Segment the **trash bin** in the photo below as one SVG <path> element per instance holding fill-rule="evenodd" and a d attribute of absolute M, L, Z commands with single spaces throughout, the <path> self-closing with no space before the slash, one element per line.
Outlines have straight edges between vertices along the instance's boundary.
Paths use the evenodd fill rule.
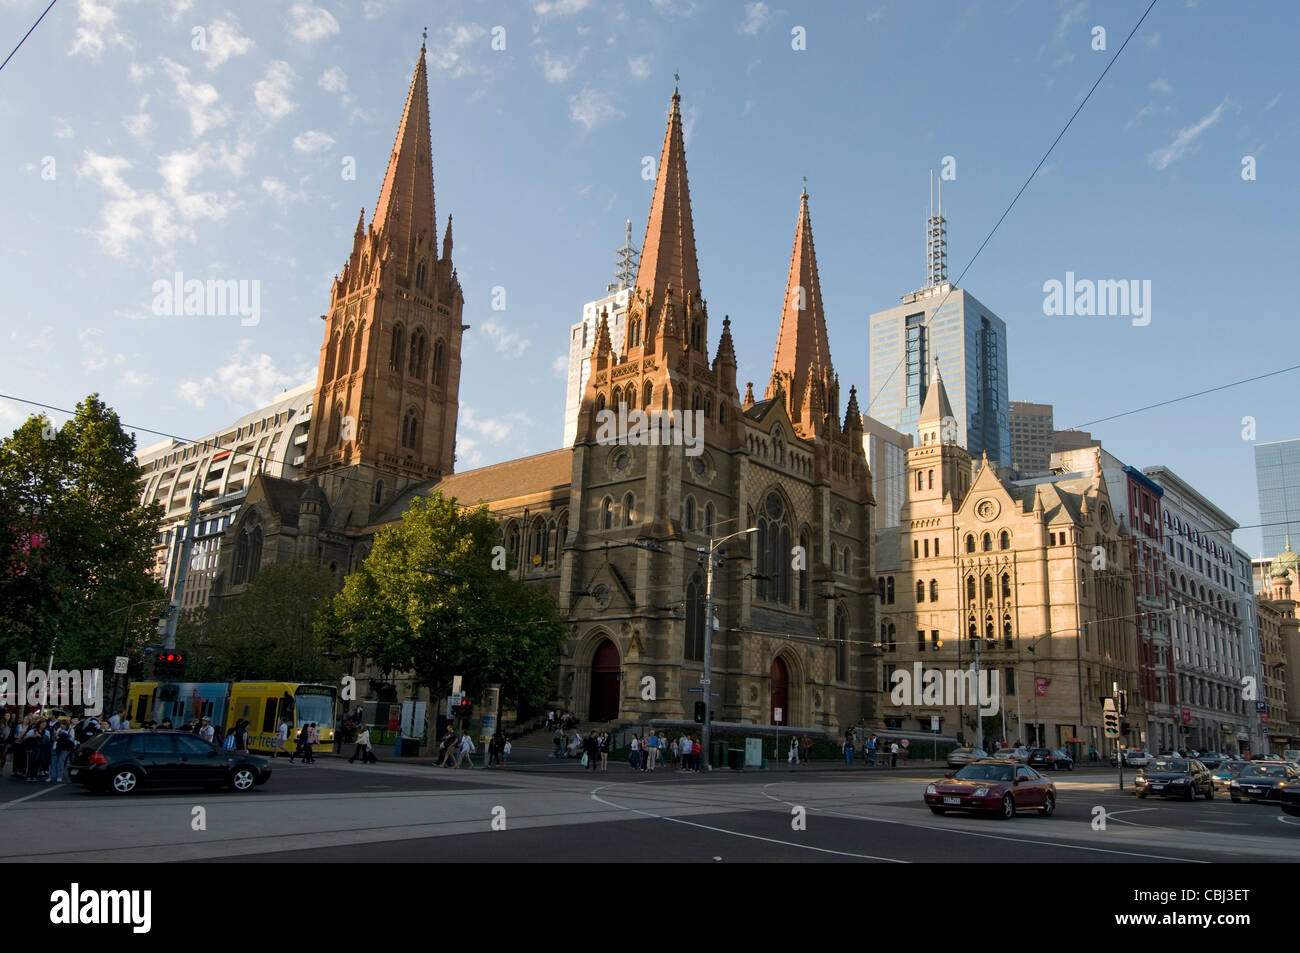
<path fill-rule="evenodd" d="M 395 757 L 413 757 L 418 756 L 419 748 L 419 739 L 400 737 L 395 741 L 394 752 Z"/>
<path fill-rule="evenodd" d="M 727 752 L 728 756 L 728 764 L 731 769 L 743 772 L 745 764 L 745 749 L 741 748 L 729 748 Z"/>
<path fill-rule="evenodd" d="M 709 761 L 711 767 L 716 768 L 720 768 L 727 764 L 727 756 L 726 752 L 727 746 L 725 741 L 718 741 L 716 740 L 711 742 L 711 751 Z"/>

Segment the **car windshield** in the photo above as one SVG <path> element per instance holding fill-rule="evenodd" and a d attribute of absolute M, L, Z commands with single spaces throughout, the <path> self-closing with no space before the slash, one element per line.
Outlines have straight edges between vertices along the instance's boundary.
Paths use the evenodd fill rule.
<path fill-rule="evenodd" d="M 1051 752 L 1055 758 L 1063 758 L 1068 757 L 1067 753 L 1062 749 L 1055 749 Z"/>
<path fill-rule="evenodd" d="M 963 780 L 981 780 L 1010 782 L 1013 778 L 1013 768 L 1009 766 L 990 764 L 973 764 L 965 767 L 956 773 L 955 778 Z"/>
<path fill-rule="evenodd" d="M 1241 771 L 1244 765 L 1242 762 L 1224 762 L 1215 770 L 1215 775 L 1222 777 L 1237 776 Z"/>
<path fill-rule="evenodd" d="M 1287 772 L 1285 767 L 1281 765 L 1273 765 L 1253 764 L 1244 768 L 1241 772 L 1240 777 L 1268 777 L 1283 778 L 1287 776 Z"/>
<path fill-rule="evenodd" d="M 1189 762 L 1185 760 L 1175 759 L 1158 758 L 1153 761 L 1148 770 L 1158 773 L 1162 772 L 1167 773 L 1189 773 Z"/>

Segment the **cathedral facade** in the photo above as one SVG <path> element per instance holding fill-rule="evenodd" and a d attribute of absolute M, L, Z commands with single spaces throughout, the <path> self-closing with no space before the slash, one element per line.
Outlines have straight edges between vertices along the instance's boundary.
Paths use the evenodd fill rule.
<path fill-rule="evenodd" d="M 830 354 L 806 191 L 800 196 L 793 247 L 770 373 L 759 398 L 750 382 L 741 393 L 730 318 L 723 318 L 710 349 L 710 317 L 696 258 L 679 95 L 674 89 L 640 263 L 617 350 L 602 314 L 574 442 L 562 449 L 461 473 L 453 472 L 464 299 L 451 260 L 451 223 L 437 248 L 425 57 L 422 49 L 374 217 L 358 223 L 351 255 L 330 292 L 305 465 L 296 481 L 259 476 L 223 542 L 214 590 L 228 597 L 241 591 L 260 566 L 296 557 L 320 560 L 342 576 L 366 558 L 376 533 L 399 519 L 414 497 L 439 492 L 464 504 L 486 503 L 500 524 L 512 573 L 552 589 L 570 633 L 557 664 L 552 702 L 589 722 L 638 724 L 690 720 L 703 672 L 705 625 L 713 625 L 712 688 L 715 724 L 776 725 L 820 734 L 875 720 L 877 599 L 871 547 L 874 508 L 856 391 L 843 398 Z M 662 441 L 637 441 L 608 427 L 639 412 L 674 421 Z M 717 547 L 722 559 L 713 575 L 713 620 L 706 619 L 706 554 L 715 540 L 754 529 Z M 256 542 L 257 564 L 238 557 Z"/>

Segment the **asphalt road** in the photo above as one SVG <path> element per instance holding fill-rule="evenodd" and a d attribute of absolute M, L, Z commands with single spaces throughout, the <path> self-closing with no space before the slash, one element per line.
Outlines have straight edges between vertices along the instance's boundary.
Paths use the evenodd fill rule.
<path fill-rule="evenodd" d="M 505 769 L 441 769 L 425 764 L 384 762 L 367 766 L 324 757 L 314 765 L 277 763 L 269 784 L 250 793 L 172 790 L 121 797 L 93 795 L 76 786 L 0 781 L 0 861 L 337 861 L 871 862 L 884 863 L 978 861 L 1025 863 L 1293 862 L 1300 847 L 1300 819 L 1283 816 L 1276 805 L 1231 804 L 1226 798 L 1188 803 L 1138 799 L 1117 790 L 1114 772 L 1101 768 L 1057 775 L 1058 807 L 1055 817 L 1019 816 L 1009 821 L 960 815 L 932 816 L 921 800 L 924 785 L 943 771 L 916 767 L 895 771 L 818 767 L 767 771 L 639 774 L 618 763 L 603 773 L 582 770 L 576 763 L 541 760 Z"/>

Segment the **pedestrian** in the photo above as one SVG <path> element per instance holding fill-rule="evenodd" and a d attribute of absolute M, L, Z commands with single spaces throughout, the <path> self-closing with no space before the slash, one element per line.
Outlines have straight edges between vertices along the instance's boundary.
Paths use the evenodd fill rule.
<path fill-rule="evenodd" d="M 787 760 L 788 764 L 799 764 L 799 752 L 798 754 L 799 742 L 797 736 L 792 735 L 790 742 L 789 752 Z"/>
<path fill-rule="evenodd" d="M 474 768 L 472 755 L 477 751 L 470 733 L 467 731 L 462 734 L 460 741 L 460 746 L 456 761 L 456 767 L 459 768 L 463 759 L 468 763 L 468 767 Z"/>
<path fill-rule="evenodd" d="M 810 737 L 805 734 L 800 737 L 800 756 L 803 764 L 807 766 L 812 746 L 812 741 Z"/>
<path fill-rule="evenodd" d="M 680 759 L 681 755 L 679 742 L 676 740 L 671 740 L 670 748 L 673 770 L 680 770 Z"/>
<path fill-rule="evenodd" d="M 237 722 L 235 729 L 235 741 L 234 750 L 242 753 L 247 754 L 249 750 L 249 735 L 248 728 L 251 723 L 246 720 L 242 719 Z"/>
<path fill-rule="evenodd" d="M 661 749 L 661 739 L 652 728 L 648 735 L 647 742 L 648 746 L 646 767 L 642 769 L 649 773 L 654 773 Z"/>
<path fill-rule="evenodd" d="M 875 765 L 876 752 L 878 740 L 874 734 L 867 740 L 867 764 L 873 766 Z"/>
<path fill-rule="evenodd" d="M 639 770 L 640 750 L 640 739 L 638 733 L 633 733 L 630 744 L 629 765 L 633 770 Z"/>
<path fill-rule="evenodd" d="M 555 747 L 554 756 L 557 759 L 562 759 L 564 756 L 564 730 L 557 725 L 554 730 L 553 735 L 553 739 Z"/>
<path fill-rule="evenodd" d="M 283 752 L 287 754 L 287 744 L 289 728 L 285 718 L 281 717 L 275 738 L 272 756 L 273 760 L 277 758 L 279 753 Z"/>
<path fill-rule="evenodd" d="M 491 738 L 489 744 L 489 761 L 488 766 L 501 763 L 501 755 L 504 744 L 504 738 L 498 730 Z"/>
<path fill-rule="evenodd" d="M 55 731 L 53 746 L 52 764 L 49 781 L 61 783 L 65 780 L 65 766 L 70 755 L 77 745 L 71 726 L 67 720 L 63 719 L 58 724 Z"/>
<path fill-rule="evenodd" d="M 697 773 L 700 771 L 703 765 L 703 746 L 700 737 L 691 738 L 691 770 Z"/>
<path fill-rule="evenodd" d="M 313 722 L 308 725 L 304 748 L 304 763 L 311 764 L 315 762 L 313 747 L 319 740 L 319 732 L 317 727 L 317 723 Z"/>
<path fill-rule="evenodd" d="M 594 771 L 598 769 L 599 755 L 599 738 L 594 728 L 583 741 L 583 750 L 582 765 Z"/>
<path fill-rule="evenodd" d="M 202 717 L 197 733 L 199 738 L 205 742 L 212 743 L 214 736 L 214 730 L 209 717 Z"/>
<path fill-rule="evenodd" d="M 349 759 L 349 764 L 354 763 L 357 758 L 361 759 L 363 764 L 368 763 L 368 757 L 370 750 L 370 739 L 368 729 L 363 727 L 357 736 L 353 755 Z"/>
<path fill-rule="evenodd" d="M 507 738 L 503 740 L 502 751 L 502 763 L 508 765 L 509 760 L 512 750 L 512 742 Z"/>
<path fill-rule="evenodd" d="M 0 775 L 2 775 L 10 746 L 10 736 L 13 730 L 13 714 L 7 708 L 0 716 Z"/>
<path fill-rule="evenodd" d="M 600 753 L 601 771 L 606 771 L 608 759 L 612 746 L 612 738 L 608 732 L 601 732 Z"/>
<path fill-rule="evenodd" d="M 1095 745 L 1090 744 L 1089 749 L 1089 760 L 1095 763 L 1098 759 L 1098 754 Z"/>
<path fill-rule="evenodd" d="M 113 731 L 121 730 L 121 720 L 122 716 L 120 712 L 115 712 L 108 718 L 108 730 Z"/>
<path fill-rule="evenodd" d="M 852 732 L 851 730 L 845 734 L 846 736 L 842 746 L 846 765 L 851 767 L 853 763 L 854 751 L 854 746 Z"/>
<path fill-rule="evenodd" d="M 23 738 L 23 749 L 25 753 L 25 772 L 26 782 L 38 782 L 41 766 L 41 751 L 43 746 L 48 747 L 48 735 L 45 719 L 33 717 L 29 723 Z"/>
<path fill-rule="evenodd" d="M 440 752 L 440 766 L 445 767 L 454 767 L 453 761 L 456 760 L 459 752 L 458 736 L 454 730 L 449 727 L 448 732 L 441 743 Z"/>
<path fill-rule="evenodd" d="M 896 767 L 899 753 L 899 744 L 895 741 L 890 744 L 891 765 L 890 763 L 891 768 Z"/>

